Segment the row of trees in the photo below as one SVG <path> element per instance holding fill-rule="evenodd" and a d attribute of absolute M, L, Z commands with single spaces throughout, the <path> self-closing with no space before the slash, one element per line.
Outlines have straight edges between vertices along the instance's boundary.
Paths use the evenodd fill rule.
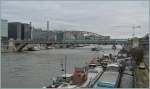
<path fill-rule="evenodd" d="M 144 54 L 144 50 L 141 48 L 130 48 L 128 52 L 128 56 L 129 54 L 136 63 L 138 66 L 142 61 L 143 63 Z"/>

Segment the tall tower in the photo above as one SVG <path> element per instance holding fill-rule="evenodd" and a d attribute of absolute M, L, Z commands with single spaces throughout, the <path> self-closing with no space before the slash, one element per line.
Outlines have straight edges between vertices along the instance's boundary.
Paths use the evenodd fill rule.
<path fill-rule="evenodd" d="M 32 27 L 32 22 L 30 22 L 30 35 L 29 39 L 30 39 L 34 38 L 32 37 L 33 33 L 32 30 L 33 32 Z"/>
<path fill-rule="evenodd" d="M 47 40 L 49 40 L 49 33 L 50 35 L 49 30 L 49 21 L 47 21 L 47 29 L 46 29 L 48 34 L 47 35 Z"/>
<path fill-rule="evenodd" d="M 49 21 L 47 21 L 47 31 L 49 31 Z"/>

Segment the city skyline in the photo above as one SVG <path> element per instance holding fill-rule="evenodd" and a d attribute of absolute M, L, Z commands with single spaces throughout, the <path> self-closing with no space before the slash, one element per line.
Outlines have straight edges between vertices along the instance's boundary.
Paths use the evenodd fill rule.
<path fill-rule="evenodd" d="M 94 2 L 86 1 L 75 1 L 77 2 L 71 1 L 45 1 L 41 2 L 35 1 L 3 1 L 2 4 L 2 18 L 7 20 L 11 22 L 12 21 L 16 21 L 28 23 L 31 21 L 32 22 L 34 27 L 36 27 L 41 28 L 46 30 L 46 21 L 48 21 L 49 19 L 50 25 L 50 30 L 58 29 L 59 30 L 79 30 L 92 32 L 97 33 L 101 35 L 108 35 L 112 37 L 110 38 L 128 38 L 132 36 L 132 26 L 135 25 L 140 25 L 142 29 L 137 29 L 135 33 L 135 35 L 140 37 L 148 33 L 148 1 L 116 1 L 118 2 L 112 1 L 92 1 Z M 128 28 L 126 27 L 117 28 L 116 26 L 128 26 Z"/>

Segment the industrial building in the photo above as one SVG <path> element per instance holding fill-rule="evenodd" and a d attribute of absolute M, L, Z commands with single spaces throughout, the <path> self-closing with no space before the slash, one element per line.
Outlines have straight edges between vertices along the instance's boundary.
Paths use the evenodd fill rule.
<path fill-rule="evenodd" d="M 6 51 L 8 48 L 8 21 L 3 19 L 1 19 L 1 27 L 0 25 L 1 29 L 1 52 L 6 52 Z"/>
<path fill-rule="evenodd" d="M 8 21 L 3 19 L 1 19 L 1 40 L 8 40 Z"/>
<path fill-rule="evenodd" d="M 37 40 L 41 41 L 40 40 L 52 41 L 56 41 L 71 40 L 109 40 L 110 38 L 110 36 L 106 36 L 98 35 L 94 36 L 96 35 L 93 33 L 82 31 L 59 31 L 53 30 L 53 31 L 38 29 L 40 28 L 34 28 L 32 32 L 32 40 Z M 89 34 L 87 35 L 85 37 L 85 34 Z"/>
<path fill-rule="evenodd" d="M 29 24 L 23 23 L 25 24 L 21 24 L 21 39 L 24 40 L 30 40 L 31 38 L 31 26 Z"/>
<path fill-rule="evenodd" d="M 51 41 L 54 41 L 55 39 L 55 32 L 51 31 L 43 30 L 40 28 L 33 28 L 32 35 L 32 40 L 41 41 L 41 40 L 44 41 L 42 40 L 49 41 L 47 40 Z"/>
<path fill-rule="evenodd" d="M 47 39 L 46 34 L 48 33 L 41 30 L 43 29 L 39 28 L 33 28 L 32 35 L 32 40 L 40 40 L 38 41 L 42 40 L 46 40 Z"/>
<path fill-rule="evenodd" d="M 15 40 L 30 40 L 31 38 L 31 28 L 30 24 L 23 23 L 17 22 L 9 22 L 8 25 L 8 37 L 9 39 L 13 38 Z"/>

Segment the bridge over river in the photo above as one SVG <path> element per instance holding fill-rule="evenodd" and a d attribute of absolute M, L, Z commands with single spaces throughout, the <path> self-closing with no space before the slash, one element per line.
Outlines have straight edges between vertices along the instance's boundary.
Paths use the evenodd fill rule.
<path fill-rule="evenodd" d="M 9 40 L 9 43 L 11 47 L 16 48 L 17 51 L 21 51 L 26 45 L 31 44 L 45 44 L 49 46 L 49 45 L 60 44 L 68 45 L 83 44 L 92 44 L 107 45 L 117 44 L 122 45 L 128 45 L 128 40 L 126 39 L 116 39 L 102 40 L 64 40 L 60 41 L 46 40 L 11 40 L 13 39 Z"/>

